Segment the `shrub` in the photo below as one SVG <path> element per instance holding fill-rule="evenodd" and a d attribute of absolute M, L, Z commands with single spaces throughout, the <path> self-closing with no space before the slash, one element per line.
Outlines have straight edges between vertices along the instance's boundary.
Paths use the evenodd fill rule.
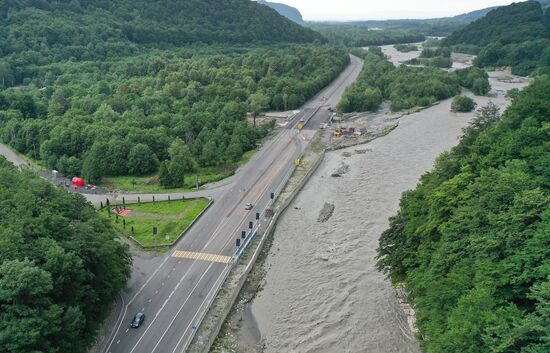
<path fill-rule="evenodd" d="M 459 84 L 464 87 L 469 89 L 476 95 L 485 95 L 490 92 L 491 88 L 489 81 L 489 77 L 487 73 L 482 69 L 475 67 L 472 67 L 464 69 L 455 71 L 455 72 L 459 80 Z"/>
<path fill-rule="evenodd" d="M 456 112 L 470 112 L 474 110 L 477 105 L 473 99 L 469 97 L 465 96 L 456 96 L 455 98 L 454 96 L 451 106 L 451 111 Z"/>
<path fill-rule="evenodd" d="M 398 51 L 404 53 L 415 51 L 418 51 L 418 47 L 416 45 L 406 44 L 398 44 L 393 47 Z"/>

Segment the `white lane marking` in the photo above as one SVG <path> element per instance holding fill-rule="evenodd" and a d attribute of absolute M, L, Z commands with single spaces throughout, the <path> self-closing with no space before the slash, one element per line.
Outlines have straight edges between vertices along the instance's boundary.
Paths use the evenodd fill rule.
<path fill-rule="evenodd" d="M 174 316 L 168 326 L 163 333 L 156 344 L 151 352 L 152 353 L 157 349 L 160 343 L 163 339 L 175 321 L 177 317 L 185 305 L 193 294 L 195 290 L 198 286 L 201 281 L 208 272 L 214 263 L 210 263 L 209 265 L 192 290 L 189 294 L 184 302 Z"/>
<path fill-rule="evenodd" d="M 169 297 L 169 299 L 181 284 L 190 271 L 192 269 L 196 262 L 193 262 L 193 263 L 189 268 L 184 274 L 172 292 Z M 138 341 L 138 343 L 139 343 L 151 326 L 151 325 L 156 319 L 156 318 L 160 312 L 161 311 L 162 311 L 168 301 L 168 299 L 167 299 L 155 316 L 154 320 L 150 323 L 145 331 L 140 337 Z M 119 324 L 119 329 L 122 322 L 122 320 Z M 132 350 L 133 351 L 137 345 L 137 342 L 136 345 Z M 158 290 L 155 292 L 158 293 Z M 118 334 L 118 330 L 117 328 L 117 332 Z M 129 303 L 127 306 L 128 307 Z M 114 342 L 114 337 L 113 340 Z M 109 347 L 110 349 L 110 344 Z"/>
<path fill-rule="evenodd" d="M 190 327 L 194 323 L 197 316 L 201 311 L 201 309 L 208 301 L 209 296 L 216 294 L 218 289 L 222 284 L 224 277 L 224 272 L 226 271 L 227 267 L 221 273 L 208 293 L 203 301 L 199 306 L 199 308 L 196 312 L 189 324 L 176 345 L 172 353 L 175 353 L 178 347 L 185 336 Z M 183 347 L 181 353 L 185 351 L 193 337 L 191 334 Z M 254 232 L 258 231 L 260 227 L 259 223 L 256 228 L 252 231 Z M 160 343 L 160 341 L 156 344 Z"/>
<path fill-rule="evenodd" d="M 126 315 L 128 309 L 131 304 L 140 294 L 149 283 L 156 275 L 158 272 L 172 256 L 167 256 L 142 286 L 141 286 L 139 290 L 126 305 L 124 310 L 123 319 Z M 208 242 L 206 243 L 201 251 L 207 248 L 214 239 L 226 222 L 221 222 L 215 230 L 211 236 Z M 106 350 L 109 350 L 117 335 L 124 320 L 121 320 L 116 330 L 112 340 Z M 290 134 L 286 131 L 275 139 L 277 140 L 281 140 L 284 134 Z M 246 214 L 239 222 L 237 228 L 239 228 L 243 221 L 247 216 Z M 228 239 L 222 248 L 225 248 L 231 239 Z M 189 269 L 182 278 L 182 280 L 186 277 L 189 272 Z M 257 199 L 261 199 L 263 193 L 262 191 Z M 265 191 L 269 186 L 269 184 L 267 184 L 263 191 Z M 190 268 L 198 261 L 194 260 Z M 284 151 L 288 146 L 288 144 L 283 147 Z M 280 169 L 285 165 L 284 165 L 277 169 L 277 174 Z M 143 333 L 139 340 L 142 339 L 145 333 Z M 160 310 L 164 309 L 164 304 L 163 306 Z M 130 353 L 135 349 L 135 345 L 134 347 Z M 273 176 L 269 179 L 272 180 Z M 146 328 L 149 329 L 150 325 Z M 164 283 L 161 284 L 164 286 Z M 158 293 L 158 290 L 155 292 Z"/>
<path fill-rule="evenodd" d="M 172 256 L 166 256 L 166 257 L 159 266 L 155 270 L 147 280 L 140 288 L 138 291 L 125 306 L 123 315 L 122 316 L 117 327 L 112 339 L 106 350 L 107 351 L 109 351 L 115 339 L 119 332 L 124 319 L 126 316 L 129 307 L 137 297 L 144 289 L 149 283 L 156 275 L 158 272 L 171 257 Z"/>
<path fill-rule="evenodd" d="M 221 280 L 223 280 L 224 276 L 225 269 L 224 269 L 217 279 L 214 286 L 211 289 L 199 307 L 199 309 L 195 314 L 184 332 L 175 347 L 172 353 L 175 353 L 178 347 L 183 339 L 187 333 L 187 332 L 193 323 L 194 323 L 197 316 L 201 311 L 202 306 L 207 302 L 209 296 L 214 294 L 216 288 L 221 285 Z M 193 336 L 194 335 L 190 335 L 189 339 L 186 342 L 181 352 L 184 353 L 185 350 L 188 346 Z"/>

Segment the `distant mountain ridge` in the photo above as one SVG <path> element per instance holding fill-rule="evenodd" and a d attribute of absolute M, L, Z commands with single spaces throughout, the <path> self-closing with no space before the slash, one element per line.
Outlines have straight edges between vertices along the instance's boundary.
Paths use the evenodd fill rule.
<path fill-rule="evenodd" d="M 490 7 L 466 13 L 451 17 L 452 19 L 457 20 L 463 21 L 472 22 L 487 15 L 490 11 L 497 9 L 500 6 L 493 6 L 495 7 Z"/>
<path fill-rule="evenodd" d="M 295 22 L 300 24 L 304 22 L 302 15 L 298 9 L 288 5 L 280 3 L 270 2 L 262 0 L 258 0 L 257 2 L 264 5 L 269 7 L 277 11 L 281 15 Z"/>
<path fill-rule="evenodd" d="M 320 35 L 281 16 L 274 10 L 249 0 L 119 0 L 115 1 L 97 0 L 75 0 L 71 1 L 59 0 L 12 0 L 0 2 L 0 50 L 3 55 L 29 47 L 39 49 L 44 44 L 50 48 L 58 45 L 67 46 L 85 46 L 89 45 L 94 33 L 101 33 L 102 41 L 142 44 L 155 46 L 166 45 L 180 46 L 195 43 L 211 44 L 215 43 L 232 44 L 303 42 L 324 41 Z M 43 42 L 33 40 L 37 36 L 45 37 Z"/>
<path fill-rule="evenodd" d="M 517 42 L 524 41 L 528 39 L 548 38 L 550 33 L 545 26 L 543 13 L 540 2 L 532 1 L 527 1 L 519 3 L 515 3 L 505 7 L 500 7 L 491 11 L 484 17 L 473 22 L 462 30 L 456 32 L 450 35 L 445 41 L 446 44 L 470 44 L 482 46 L 499 42 L 506 44 L 513 42 Z"/>

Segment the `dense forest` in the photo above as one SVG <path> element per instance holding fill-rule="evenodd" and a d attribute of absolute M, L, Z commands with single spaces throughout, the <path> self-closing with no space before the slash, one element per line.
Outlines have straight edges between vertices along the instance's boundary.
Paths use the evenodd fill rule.
<path fill-rule="evenodd" d="M 131 0 L 108 1 L 104 0 L 71 1 L 51 0 L 8 0 L 0 2 L 0 55 L 14 66 L 13 71 L 23 72 L 18 65 L 20 60 L 32 61 L 35 65 L 62 59 L 83 60 L 96 60 L 122 54 L 126 55 L 139 52 L 143 45 L 154 47 L 179 47 L 193 43 L 260 44 L 324 41 L 319 34 L 282 17 L 274 10 L 250 0 L 159 0 L 155 1 Z"/>
<path fill-rule="evenodd" d="M 460 92 L 460 86 L 471 89 L 477 94 L 487 94 L 490 88 L 487 74 L 482 70 L 477 68 L 461 70 L 451 73 L 436 68 L 426 67 L 410 67 L 404 64 L 397 68 L 387 60 L 379 47 L 369 47 L 367 53 L 353 52 L 364 57 L 364 67 L 356 82 L 347 89 L 337 107 L 338 113 L 343 113 L 363 111 L 376 111 L 384 100 L 389 100 L 393 111 L 403 110 L 415 107 L 427 106 L 440 100 L 452 97 Z M 442 55 L 439 50 L 430 53 L 430 55 Z"/>
<path fill-rule="evenodd" d="M 180 140 L 185 143 L 192 160 L 185 168 L 216 167 L 235 162 L 246 152 L 254 148 L 267 131 L 249 127 L 246 120 L 247 112 L 256 115 L 268 109 L 284 110 L 297 108 L 335 78 L 350 60 L 343 48 L 323 45 L 321 36 L 282 17 L 269 7 L 246 0 L 202 1 L 103 1 L 77 2 L 79 1 L 3 1 L 0 7 L 0 33 L 4 39 L 0 43 L 0 104 L 0 138 L 15 149 L 68 176 L 83 175 L 87 181 L 98 182 L 105 176 L 155 174 L 163 161 L 170 160 L 169 147 Z M 315 41 L 316 45 L 294 44 Z M 182 179 L 168 185 L 184 184 Z"/>
<path fill-rule="evenodd" d="M 7 353 L 47 352 L 68 353 L 86 352 L 89 345 L 93 342 L 98 326 L 107 313 L 111 302 L 129 278 L 131 259 L 126 246 L 115 240 L 116 236 L 108 222 L 101 220 L 93 208 L 81 195 L 63 192 L 29 172 L 21 173 L 10 163 L 0 156 L 0 351 Z"/>
<path fill-rule="evenodd" d="M 420 42 L 426 39 L 424 35 L 413 31 L 403 30 L 370 30 L 368 26 L 361 22 L 341 23 L 319 22 L 311 22 L 306 25 L 320 33 L 333 44 L 342 45 L 349 47 L 363 47 L 377 45 L 396 44 L 403 43 Z"/>
<path fill-rule="evenodd" d="M 404 282 L 416 309 L 417 323 L 423 338 L 421 343 L 428 353 L 483 353 L 490 352 L 513 353 L 541 353 L 550 351 L 550 107 L 550 76 L 538 78 L 514 99 L 513 104 L 502 116 L 495 104 L 482 107 L 477 117 L 465 131 L 459 145 L 437 159 L 434 170 L 424 175 L 416 189 L 403 193 L 399 213 L 390 220 L 390 227 L 381 235 L 378 266 L 396 282 Z"/>
<path fill-rule="evenodd" d="M 10 0 L 0 2 L 0 88 L 20 84 L 25 84 L 39 74 L 42 67 L 54 63 L 107 60 L 111 58 L 141 54 L 151 48 L 171 49 L 194 44 L 246 44 L 307 43 L 325 41 L 320 34 L 288 20 L 266 6 L 247 0 L 164 0 L 151 2 L 143 0 L 124 0 L 113 2 L 103 0 L 79 1 L 39 0 Z"/>
<path fill-rule="evenodd" d="M 264 132 L 248 127 L 245 112 L 269 109 L 295 109 L 332 80 L 350 60 L 344 50 L 333 47 L 301 45 L 281 48 L 242 50 L 219 49 L 224 54 L 215 54 L 219 50 L 211 47 L 149 52 L 142 55 L 99 62 L 71 62 L 43 67 L 28 86 L 9 89 L 0 92 L 0 129 L 2 140 L 21 152 L 68 176 L 82 173 L 87 180 L 96 181 L 107 175 L 147 174 L 156 171 L 160 161 L 168 159 L 168 146 L 178 138 L 187 144 L 199 166 L 208 167 L 238 160 L 243 153 L 254 148 Z M 127 158 L 136 152 L 140 157 L 136 159 Z"/>
<path fill-rule="evenodd" d="M 478 54 L 474 64 L 481 67 L 490 66 L 511 66 L 513 74 L 526 75 L 536 72 L 547 72 L 550 65 L 550 11 L 545 13 L 540 3 L 535 1 L 526 1 L 495 9 L 484 17 L 470 24 L 465 28 L 453 33 L 443 41 L 443 45 L 452 46 L 457 50 Z"/>

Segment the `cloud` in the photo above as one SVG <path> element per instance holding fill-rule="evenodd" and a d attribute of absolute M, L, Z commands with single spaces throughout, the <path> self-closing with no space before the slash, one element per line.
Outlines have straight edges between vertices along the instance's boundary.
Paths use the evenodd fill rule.
<path fill-rule="evenodd" d="M 429 18 L 450 16 L 481 9 L 488 7 L 502 5 L 507 5 L 513 2 L 509 0 L 419 0 L 413 1 L 409 0 L 270 0 L 283 3 L 299 8 L 305 20 L 341 20 L 339 21 L 352 20 L 385 19 L 408 18 Z"/>

